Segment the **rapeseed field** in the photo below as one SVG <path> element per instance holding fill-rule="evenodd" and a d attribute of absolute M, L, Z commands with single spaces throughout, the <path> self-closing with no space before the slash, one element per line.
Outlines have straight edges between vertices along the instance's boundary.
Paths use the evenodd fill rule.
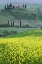
<path fill-rule="evenodd" d="M 34 37 L 36 36 L 25 36 L 27 37 L 23 37 L 11 38 L 0 38 L 0 64 L 42 64 L 42 36 L 38 37 L 40 36 Z"/>

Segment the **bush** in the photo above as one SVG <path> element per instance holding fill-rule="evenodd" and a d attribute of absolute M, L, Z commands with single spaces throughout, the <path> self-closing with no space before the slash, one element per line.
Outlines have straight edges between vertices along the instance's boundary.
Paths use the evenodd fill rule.
<path fill-rule="evenodd" d="M 0 37 L 2 37 L 2 34 L 0 34 Z"/>
<path fill-rule="evenodd" d="M 7 36 L 7 34 L 1 33 L 0 36 L 1 37 Z"/>
<path fill-rule="evenodd" d="M 42 27 L 41 28 L 42 30 Z"/>
<path fill-rule="evenodd" d="M 7 36 L 7 34 L 3 34 L 3 38 L 5 36 Z"/>
<path fill-rule="evenodd" d="M 0 27 L 11 27 L 11 25 L 5 24 L 0 24 Z"/>
<path fill-rule="evenodd" d="M 8 35 L 11 35 L 12 33 L 13 32 L 8 32 Z"/>
<path fill-rule="evenodd" d="M 8 35 L 15 34 L 18 32 L 16 31 L 12 31 L 8 32 L 6 29 L 4 32 L 0 33 L 0 37 L 3 37 Z"/>
<path fill-rule="evenodd" d="M 33 28 L 31 26 L 27 25 L 23 26 L 21 27 L 23 28 Z"/>
<path fill-rule="evenodd" d="M 18 32 L 16 31 L 11 31 L 12 34 L 16 34 Z"/>
<path fill-rule="evenodd" d="M 8 35 L 8 31 L 6 29 L 3 33 Z"/>

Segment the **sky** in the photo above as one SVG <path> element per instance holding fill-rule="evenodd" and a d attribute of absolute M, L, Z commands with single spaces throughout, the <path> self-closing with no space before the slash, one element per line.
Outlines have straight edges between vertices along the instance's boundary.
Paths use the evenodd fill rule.
<path fill-rule="evenodd" d="M 9 3 L 13 2 L 14 4 L 14 2 L 23 3 L 42 3 L 42 0 L 0 0 L 0 3 Z"/>

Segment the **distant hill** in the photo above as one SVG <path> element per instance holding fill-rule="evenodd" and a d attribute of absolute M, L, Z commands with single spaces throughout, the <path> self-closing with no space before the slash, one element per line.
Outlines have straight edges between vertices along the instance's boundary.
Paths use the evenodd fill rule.
<path fill-rule="evenodd" d="M 42 26 L 42 7 L 41 7 L 41 4 L 26 4 L 27 5 L 27 8 L 26 9 L 22 8 L 22 9 L 7 9 L 5 10 L 5 9 L 1 9 L 1 11 L 0 11 L 0 25 L 1 23 L 7 23 L 9 19 L 9 21 L 15 21 L 15 20 L 18 20 L 18 21 L 23 20 L 24 22 L 26 22 L 25 24 L 28 22 L 28 23 L 31 23 L 33 27 L 34 24 L 35 26 Z M 40 14 L 38 14 L 38 8 L 40 9 Z M 20 3 L 19 5 L 21 5 Z M 5 7 L 3 6 L 3 7 Z M 4 4 L 5 5 L 5 4 Z M 16 5 L 16 4 L 15 5 Z M 18 4 L 17 4 L 18 5 Z M 33 23 L 33 24 L 32 23 Z"/>
<path fill-rule="evenodd" d="M 29 19 L 29 20 L 35 19 L 35 17 L 32 14 L 35 14 L 34 12 L 32 12 L 26 9 L 6 9 L 6 10 L 2 10 L 2 11 L 0 11 L 0 21 L 8 21 L 8 20 L 12 20 L 13 19 L 13 20 L 16 19 L 16 20 L 20 20 L 21 19 L 21 20 Z M 31 15 L 30 15 L 31 14 Z"/>

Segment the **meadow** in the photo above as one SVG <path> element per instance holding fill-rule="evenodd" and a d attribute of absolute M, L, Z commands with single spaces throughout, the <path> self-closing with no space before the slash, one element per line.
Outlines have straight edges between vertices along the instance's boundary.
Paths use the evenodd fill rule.
<path fill-rule="evenodd" d="M 23 28 L 11 27 L 0 27 L 0 33 L 4 32 L 6 29 L 9 33 L 9 31 L 17 31 L 18 33 L 30 30 L 40 30 L 40 28 Z"/>

